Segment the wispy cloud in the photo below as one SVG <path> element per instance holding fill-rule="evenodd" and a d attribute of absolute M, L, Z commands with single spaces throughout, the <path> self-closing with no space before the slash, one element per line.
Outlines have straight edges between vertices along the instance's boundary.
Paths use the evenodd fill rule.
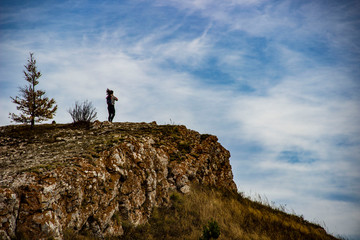
<path fill-rule="evenodd" d="M 10 124 L 6 114 L 16 111 L 8 96 L 15 96 L 18 87 L 24 84 L 22 70 L 29 52 L 33 50 L 43 76 L 38 86 L 57 100 L 59 108 L 55 121 L 71 122 L 67 109 L 76 101 L 88 99 L 94 103 L 100 120 L 106 120 L 105 91 L 107 87 L 114 89 L 119 100 L 116 117 L 118 121 L 156 121 L 163 123 L 175 122 L 199 131 L 216 134 L 232 154 L 231 161 L 236 181 L 241 191 L 254 191 L 267 195 L 269 199 L 283 203 L 311 220 L 317 218 L 326 222 L 331 232 L 359 234 L 356 224 L 360 223 L 359 212 L 359 184 L 360 128 L 357 123 L 360 113 L 359 83 L 358 79 L 359 45 L 355 39 L 359 36 L 358 17 L 354 9 L 359 4 L 355 1 L 325 4 L 320 1 L 287 1 L 237 0 L 220 2 L 211 0 L 185 1 L 125 1 L 121 3 L 106 1 L 100 4 L 95 1 L 65 2 L 50 5 L 47 1 L 40 1 L 36 6 L 31 3 L 19 6 L 2 3 L 0 18 L 0 125 Z"/>

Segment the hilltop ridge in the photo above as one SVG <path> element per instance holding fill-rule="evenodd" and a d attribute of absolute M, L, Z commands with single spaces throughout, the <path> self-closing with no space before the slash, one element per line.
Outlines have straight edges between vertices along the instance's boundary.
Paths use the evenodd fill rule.
<path fill-rule="evenodd" d="M 291 240 L 295 239 L 336 240 L 320 226 L 309 222 L 299 216 L 289 214 L 265 204 L 252 201 L 238 192 L 234 182 L 230 162 L 230 152 L 219 143 L 216 135 L 202 134 L 180 125 L 158 125 L 154 122 L 150 123 L 113 123 L 96 121 L 90 124 L 48 124 L 38 125 L 33 129 L 25 125 L 17 125 L 0 127 L 0 239 L 63 239 L 67 240 L 106 239 L 175 239 L 199 239 L 206 224 L 213 220 L 217 222 L 221 231 L 219 239 L 272 240 Z"/>
<path fill-rule="evenodd" d="M 97 121 L 89 126 L 78 126 L 71 124 L 37 125 L 33 131 L 27 126 L 6 126 L 0 128 L 0 162 L 1 168 L 0 187 L 0 239 L 30 239 L 35 236 L 39 239 L 55 238 L 61 240 L 68 229 L 77 232 L 89 232 L 96 237 L 119 236 L 123 234 L 123 221 L 136 225 L 143 224 L 148 220 L 154 207 L 169 206 L 171 192 L 190 193 L 192 184 L 215 186 L 237 192 L 229 161 L 230 153 L 218 143 L 216 136 L 198 133 L 183 126 L 171 125 L 158 125 L 154 122 L 150 123 L 110 123 Z"/>

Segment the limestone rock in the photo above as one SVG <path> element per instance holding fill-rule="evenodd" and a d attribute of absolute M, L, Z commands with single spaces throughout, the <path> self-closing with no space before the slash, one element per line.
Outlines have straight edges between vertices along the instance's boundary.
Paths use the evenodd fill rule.
<path fill-rule="evenodd" d="M 178 191 L 185 194 L 191 191 L 191 184 L 213 185 L 236 191 L 235 185 L 229 161 L 230 153 L 218 143 L 217 138 L 211 135 L 202 135 L 183 126 L 165 125 L 158 125 L 154 122 L 150 123 L 111 123 L 98 121 L 88 128 L 77 128 L 71 125 L 54 124 L 37 126 L 34 131 L 29 133 L 25 126 L 9 126 L 0 128 L 0 239 L 11 239 L 15 237 L 45 239 L 51 238 L 62 239 L 64 232 L 70 230 L 76 232 L 88 232 L 99 238 L 123 234 L 122 221 L 129 221 L 134 224 L 141 224 L 147 221 L 154 207 L 168 205 L 171 191 Z"/>

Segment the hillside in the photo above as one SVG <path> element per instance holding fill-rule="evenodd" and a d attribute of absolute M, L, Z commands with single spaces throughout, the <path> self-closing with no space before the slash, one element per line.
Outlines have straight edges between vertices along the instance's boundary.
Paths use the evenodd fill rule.
<path fill-rule="evenodd" d="M 56 124 L 35 126 L 35 130 L 30 130 L 28 126 L 0 126 L 0 239 L 191 239 L 199 239 L 204 226 L 210 221 L 217 221 L 221 232 L 219 239 L 336 239 L 329 235 L 319 226 L 308 222 L 301 218 L 249 200 L 237 192 L 229 161 L 230 153 L 218 143 L 216 136 L 198 133 L 183 126 L 171 125 L 158 125 L 154 123 L 111 123 L 98 121 L 90 125 Z"/>

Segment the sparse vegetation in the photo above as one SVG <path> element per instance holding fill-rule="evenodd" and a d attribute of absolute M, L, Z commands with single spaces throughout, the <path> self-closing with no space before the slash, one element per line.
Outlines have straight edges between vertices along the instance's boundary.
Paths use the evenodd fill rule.
<path fill-rule="evenodd" d="M 75 102 L 75 105 L 73 109 L 69 109 L 68 111 L 72 118 L 74 123 L 78 124 L 87 123 L 93 122 L 96 118 L 97 114 L 96 109 L 97 108 L 93 107 L 92 103 L 86 100 L 83 103 Z"/>
<path fill-rule="evenodd" d="M 214 220 L 210 220 L 208 224 L 203 227 L 203 234 L 201 238 L 198 240 L 208 240 L 215 239 L 219 238 L 220 234 L 220 229 L 218 223 Z"/>
<path fill-rule="evenodd" d="M 174 152 L 173 152 L 169 154 L 170 160 L 170 161 L 174 161 L 181 162 L 185 160 L 186 158 L 186 156 L 180 152 L 178 151 Z"/>
<path fill-rule="evenodd" d="M 124 227 L 125 232 L 123 236 L 115 239 L 179 239 L 217 239 L 241 239 L 248 240 L 267 239 L 276 240 L 309 239 L 318 240 L 337 239 L 329 235 L 318 225 L 309 222 L 298 216 L 286 213 L 281 211 L 251 200 L 245 197 L 241 194 L 207 187 L 193 186 L 191 193 L 184 195 L 177 193 L 172 194 L 170 198 L 171 202 L 171 206 L 167 208 L 158 208 L 154 210 L 148 223 L 136 227 L 128 223 Z"/>
<path fill-rule="evenodd" d="M 179 151 L 183 154 L 187 154 L 191 152 L 191 144 L 189 142 L 183 141 L 181 141 L 179 142 L 177 147 Z"/>
<path fill-rule="evenodd" d="M 212 135 L 209 134 L 201 134 L 200 138 L 201 136 L 200 140 L 201 138 L 201 141 L 207 140 L 206 139 Z"/>

